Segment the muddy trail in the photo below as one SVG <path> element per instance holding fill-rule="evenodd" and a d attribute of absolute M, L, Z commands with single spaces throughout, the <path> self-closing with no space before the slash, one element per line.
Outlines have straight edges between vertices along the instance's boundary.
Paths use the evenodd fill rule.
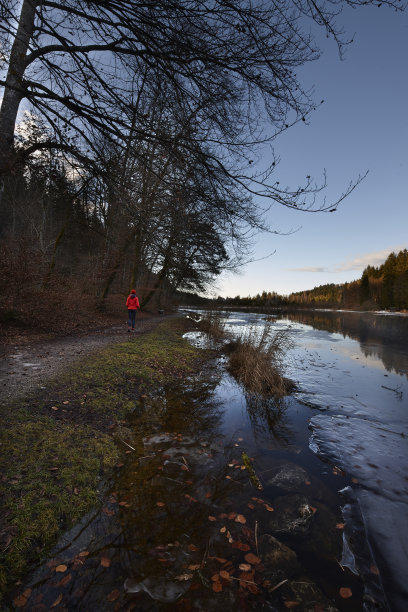
<path fill-rule="evenodd" d="M 68 366 L 83 357 L 106 346 L 136 337 L 153 329 L 164 319 L 176 315 L 156 316 L 151 315 L 137 320 L 135 331 L 128 336 L 126 324 L 114 324 L 89 331 L 88 333 L 72 334 L 63 337 L 50 339 L 19 339 L 4 346 L 0 353 L 0 403 L 5 403 L 15 398 L 36 390 L 45 388 L 46 380 L 55 377 Z"/>

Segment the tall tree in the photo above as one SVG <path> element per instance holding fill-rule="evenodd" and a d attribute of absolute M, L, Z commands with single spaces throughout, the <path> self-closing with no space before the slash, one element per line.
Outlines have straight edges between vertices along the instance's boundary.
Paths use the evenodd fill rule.
<path fill-rule="evenodd" d="M 45 147 L 60 148 L 84 162 L 96 159 L 95 134 L 103 134 L 123 147 L 130 128 L 149 141 L 163 139 L 162 135 L 151 130 L 143 114 L 134 113 L 135 99 L 142 88 L 148 88 L 147 73 L 173 90 L 175 96 L 196 109 L 201 129 L 189 136 L 196 142 L 207 142 L 207 159 L 225 174 L 250 191 L 270 198 L 285 206 L 308 209 L 314 208 L 317 188 L 311 180 L 291 190 L 281 188 L 271 177 L 275 163 L 262 175 L 248 172 L 254 158 L 254 145 L 272 138 L 297 121 L 305 120 L 315 105 L 296 78 L 295 69 L 320 55 L 304 21 L 309 18 L 321 25 L 340 45 L 345 44 L 336 21 L 343 5 L 378 4 L 372 0 L 235 0 L 164 0 L 57 0 L 0 0 L 0 34 L 4 77 L 0 81 L 4 89 L 0 118 L 0 172 L 3 180 L 22 159 Z M 43 116 L 51 129 L 50 139 L 15 149 L 14 136 L 18 111 L 23 100 Z M 259 122 L 259 116 L 266 118 L 271 127 L 265 134 L 265 122 Z M 387 0 L 382 3 L 399 7 L 399 0 Z"/>

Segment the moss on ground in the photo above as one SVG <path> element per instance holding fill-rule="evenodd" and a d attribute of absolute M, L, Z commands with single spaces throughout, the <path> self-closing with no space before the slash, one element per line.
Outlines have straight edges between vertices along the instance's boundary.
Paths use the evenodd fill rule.
<path fill-rule="evenodd" d="M 184 378 L 195 373 L 206 357 L 202 351 L 189 345 L 182 337 L 182 333 L 191 327 L 191 323 L 182 319 L 172 319 L 162 323 L 153 331 L 143 335 L 132 336 L 125 342 L 107 348 L 80 361 L 48 385 L 45 391 L 5 406 L 1 409 L 2 429 L 0 436 L 0 496 L 3 512 L 0 522 L 0 593 L 26 572 L 33 563 L 37 563 L 52 547 L 61 533 L 72 526 L 100 501 L 106 483 L 124 450 L 116 445 L 112 431 L 116 424 L 123 422 L 147 396 L 157 397 L 157 390 L 177 378 Z"/>

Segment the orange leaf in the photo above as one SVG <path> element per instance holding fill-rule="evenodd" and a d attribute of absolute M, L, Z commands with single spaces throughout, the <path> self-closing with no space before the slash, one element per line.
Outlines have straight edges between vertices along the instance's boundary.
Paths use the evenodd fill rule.
<path fill-rule="evenodd" d="M 100 561 L 100 565 L 107 568 L 110 567 L 111 563 L 111 559 L 110 558 L 106 556 L 102 556 Z"/>
<path fill-rule="evenodd" d="M 229 520 L 230 518 L 231 520 L 235 519 L 235 518 L 237 515 L 237 513 L 233 512 L 231 512 L 227 515 Z"/>
<path fill-rule="evenodd" d="M 237 541 L 232 543 L 232 547 L 240 550 L 245 552 L 250 550 L 250 546 L 247 544 Z"/>
<path fill-rule="evenodd" d="M 242 523 L 240 524 L 245 524 L 246 522 L 246 518 L 242 515 L 240 514 L 239 513 L 235 519 L 235 522 Z"/>
<path fill-rule="evenodd" d="M 59 605 L 59 604 L 62 600 L 62 594 L 60 594 L 55 601 L 51 606 L 51 608 L 53 608 Z"/>
<path fill-rule="evenodd" d="M 355 484 L 359 482 L 360 481 L 356 478 L 354 477 L 351 479 L 354 484 L 355 482 Z"/>
<path fill-rule="evenodd" d="M 227 563 L 227 560 L 223 558 L 215 557 L 214 558 L 218 563 L 223 564 Z"/>
<path fill-rule="evenodd" d="M 56 572 L 58 572 L 62 573 L 66 571 L 67 570 L 67 566 L 62 564 L 60 565 L 58 565 L 55 569 Z"/>
<path fill-rule="evenodd" d="M 205 498 L 211 498 L 212 494 L 208 492 L 205 494 Z"/>
<path fill-rule="evenodd" d="M 300 605 L 300 602 L 296 601 L 285 601 L 284 604 L 285 607 L 289 609 L 296 607 Z"/>
<path fill-rule="evenodd" d="M 220 533 L 224 533 L 226 532 L 226 528 L 224 525 L 221 529 L 220 527 Z"/>
<path fill-rule="evenodd" d="M 352 592 L 350 588 L 346 587 L 343 587 L 339 589 L 339 593 L 342 598 L 347 599 L 351 597 L 352 597 Z"/>
<path fill-rule="evenodd" d="M 68 584 L 72 578 L 72 576 L 71 574 L 67 574 L 61 579 L 57 586 L 60 587 L 66 586 L 66 584 Z"/>
<path fill-rule="evenodd" d="M 89 551 L 81 551 L 78 556 L 81 557 L 85 557 L 89 556 L 90 552 L 89 554 Z"/>
<path fill-rule="evenodd" d="M 188 566 L 188 569 L 193 570 L 193 571 L 199 569 L 201 566 L 201 564 L 193 564 Z"/>
<path fill-rule="evenodd" d="M 251 503 L 248 503 L 247 505 L 250 509 L 254 509 L 255 507 L 255 505 Z"/>
<path fill-rule="evenodd" d="M 311 481 L 307 480 L 305 481 L 305 485 L 311 485 Z"/>
<path fill-rule="evenodd" d="M 267 504 L 263 505 L 266 507 L 264 508 L 270 512 L 273 512 L 274 510 L 274 508 Z"/>
<path fill-rule="evenodd" d="M 220 580 L 220 575 L 217 573 L 215 574 L 211 577 L 211 580 L 214 582 L 216 582 Z"/>
<path fill-rule="evenodd" d="M 107 597 L 108 601 L 112 602 L 118 599 L 120 595 L 120 592 L 117 588 L 109 593 Z"/>
<path fill-rule="evenodd" d="M 337 523 L 336 526 L 337 529 L 344 529 L 345 524 L 343 523 Z"/>
<path fill-rule="evenodd" d="M 250 571 L 252 566 L 249 564 L 242 563 L 239 565 L 239 569 L 242 571 L 246 572 Z"/>
<path fill-rule="evenodd" d="M 212 516 L 208 516 L 208 520 L 213 522 L 217 520 L 216 517 Z"/>
<path fill-rule="evenodd" d="M 231 580 L 231 578 L 229 572 L 225 571 L 226 570 L 221 570 L 219 573 L 221 577 L 227 580 Z"/>
<path fill-rule="evenodd" d="M 107 509 L 109 508 L 104 507 L 103 509 L 102 507 L 102 512 L 103 512 L 108 516 L 112 516 L 116 513 L 114 511 Z"/>
<path fill-rule="evenodd" d="M 373 574 L 378 576 L 380 572 L 379 571 L 378 567 L 374 565 L 370 565 L 370 569 L 369 567 L 371 573 L 373 573 Z"/>
<path fill-rule="evenodd" d="M 185 465 L 183 465 L 185 464 L 181 465 L 181 470 L 186 471 L 188 471 L 189 468 Z"/>
<path fill-rule="evenodd" d="M 253 564 L 257 564 L 261 562 L 260 558 L 252 553 L 247 553 L 249 554 L 245 555 L 245 559 L 248 563 Z"/>
<path fill-rule="evenodd" d="M 27 602 L 27 598 L 23 595 L 21 595 L 19 596 L 13 600 L 13 603 L 16 608 L 24 607 L 25 606 Z"/>
<path fill-rule="evenodd" d="M 188 547 L 189 550 L 192 551 L 198 551 L 199 549 L 196 545 L 192 544 L 189 544 Z"/>
<path fill-rule="evenodd" d="M 165 505 L 165 503 L 160 501 L 156 502 L 156 505 L 159 507 L 164 507 Z"/>
<path fill-rule="evenodd" d="M 219 582 L 213 582 L 212 588 L 214 592 L 220 592 L 224 589 L 222 589 L 222 584 Z"/>
<path fill-rule="evenodd" d="M 256 594 L 260 591 L 259 590 L 258 587 L 254 584 L 250 584 L 252 583 L 248 584 L 247 583 L 246 587 L 251 593 Z"/>

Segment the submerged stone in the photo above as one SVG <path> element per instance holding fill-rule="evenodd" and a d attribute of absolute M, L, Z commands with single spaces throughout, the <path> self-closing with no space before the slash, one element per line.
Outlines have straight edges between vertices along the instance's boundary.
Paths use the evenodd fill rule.
<path fill-rule="evenodd" d="M 269 527 L 272 532 L 276 533 L 295 534 L 299 535 L 307 533 L 310 527 L 314 513 L 314 509 L 310 506 L 306 497 L 299 495 L 289 495 L 287 496 L 277 497 L 274 501 L 274 505 L 275 511 L 271 517 L 269 523 Z"/>
<path fill-rule="evenodd" d="M 308 473 L 301 467 L 293 463 L 287 463 L 277 469 L 279 470 L 272 478 L 268 480 L 267 484 L 281 488 L 285 490 L 295 490 L 306 483 L 309 479 Z"/>
<path fill-rule="evenodd" d="M 262 562 L 265 568 L 265 576 L 270 580 L 279 581 L 292 576 L 301 570 L 298 562 L 296 553 L 290 548 L 269 534 L 264 534 L 259 541 L 259 551 Z"/>
<path fill-rule="evenodd" d="M 149 577 L 139 582 L 133 579 L 127 579 L 124 584 L 124 588 L 127 593 L 136 593 L 144 591 L 153 599 L 164 603 L 169 603 L 177 601 L 180 597 L 186 593 L 190 587 L 191 581 L 187 581 L 178 583 L 172 581 L 161 577 Z"/>
<path fill-rule="evenodd" d="M 298 608 L 305 612 L 315 612 L 317 608 L 323 612 L 338 612 L 337 608 L 333 606 L 326 596 L 322 592 L 315 583 L 306 577 L 302 577 L 296 580 L 291 580 L 282 586 L 282 596 L 287 601 L 298 602 Z"/>

